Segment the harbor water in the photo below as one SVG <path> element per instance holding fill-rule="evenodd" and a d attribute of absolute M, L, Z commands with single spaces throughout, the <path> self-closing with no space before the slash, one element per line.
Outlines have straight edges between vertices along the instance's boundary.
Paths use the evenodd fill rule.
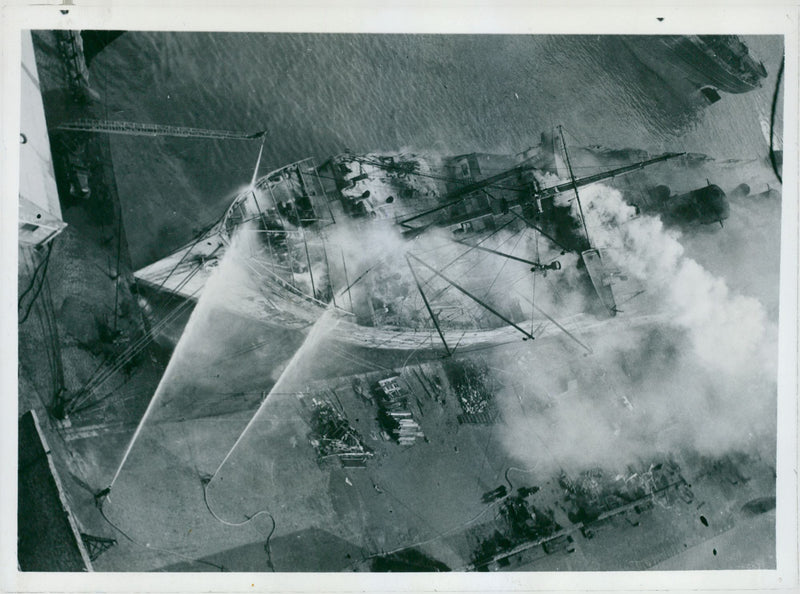
<path fill-rule="evenodd" d="M 685 81 L 663 79 L 619 39 L 607 36 L 395 35 L 202 33 L 129 32 L 114 41 L 91 62 L 91 84 L 98 92 L 106 119 L 247 131 L 269 130 L 260 172 L 312 155 L 318 163 L 348 148 L 356 152 L 410 150 L 454 154 L 476 151 L 515 153 L 538 143 L 540 133 L 562 123 L 570 144 L 644 149 L 651 152 L 682 151 L 705 153 L 719 159 L 762 159 L 769 153 L 762 124 L 768 121 L 783 45 L 781 37 L 744 37 L 752 53 L 769 71 L 761 89 L 741 95 L 724 94 L 720 102 L 704 107 L 685 92 Z M 222 214 L 235 192 L 250 181 L 259 143 L 246 141 L 112 136 L 112 151 L 134 267 L 141 267 L 173 251 Z M 653 52 L 662 52 L 654 39 Z"/>

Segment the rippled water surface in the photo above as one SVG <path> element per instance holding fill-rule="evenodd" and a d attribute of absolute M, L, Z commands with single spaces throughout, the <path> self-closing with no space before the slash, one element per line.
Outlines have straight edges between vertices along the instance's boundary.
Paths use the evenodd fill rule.
<path fill-rule="evenodd" d="M 702 110 L 676 89 L 684 82 L 662 80 L 617 39 L 597 36 L 347 35 L 129 32 L 116 40 L 92 61 L 92 85 L 99 90 L 107 119 L 250 131 L 269 129 L 261 172 L 307 156 L 315 156 L 318 163 L 346 148 L 356 151 L 408 149 L 452 153 L 479 151 L 516 152 L 537 143 L 541 131 L 563 123 L 570 143 L 640 148 L 651 151 L 674 150 L 704 152 L 720 158 L 747 158 L 764 154 L 765 144 L 759 121 L 768 115 L 783 42 L 778 37 L 747 37 L 751 51 L 770 71 L 762 89 L 743 95 L 724 95 L 721 102 Z M 255 142 L 115 136 L 112 140 L 115 166 L 135 266 L 141 266 L 172 251 L 221 214 L 235 191 L 250 180 L 258 148 Z"/>

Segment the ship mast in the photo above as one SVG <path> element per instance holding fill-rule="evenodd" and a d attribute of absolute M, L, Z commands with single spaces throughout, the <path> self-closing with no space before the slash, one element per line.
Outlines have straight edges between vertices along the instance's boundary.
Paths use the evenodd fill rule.
<path fill-rule="evenodd" d="M 407 257 L 409 257 L 429 270 L 436 276 L 440 278 L 460 292 L 494 315 L 520 332 L 528 339 L 536 339 L 533 335 L 492 307 L 487 303 L 444 275 L 438 270 L 434 268 L 413 254 L 407 252 Z"/>
<path fill-rule="evenodd" d="M 451 356 L 452 353 L 446 342 L 445 338 L 435 314 L 431 306 L 413 267 L 408 253 L 406 253 L 405 256 L 407 264 L 410 270 L 418 290 L 423 300 L 425 306 L 430 316 L 442 342 L 447 356 Z"/>
<path fill-rule="evenodd" d="M 587 242 L 589 248 L 592 247 L 587 228 L 578 191 L 578 188 L 569 157 L 563 132 L 563 128 L 560 124 L 558 127 L 567 164 L 573 190 L 574 190 L 580 216 Z"/>

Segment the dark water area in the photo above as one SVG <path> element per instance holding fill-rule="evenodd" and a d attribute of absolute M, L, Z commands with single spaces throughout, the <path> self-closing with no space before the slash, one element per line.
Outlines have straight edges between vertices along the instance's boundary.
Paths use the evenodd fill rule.
<path fill-rule="evenodd" d="M 91 63 L 92 87 L 99 92 L 106 119 L 245 131 L 269 130 L 261 172 L 313 155 L 319 163 L 347 148 L 357 152 L 411 150 L 449 154 L 477 151 L 513 153 L 538 143 L 541 132 L 563 124 L 569 144 L 629 147 L 655 152 L 668 150 L 702 152 L 721 158 L 750 158 L 764 155 L 765 143 L 760 120 L 769 116 L 773 82 L 783 49 L 781 37 L 746 37 L 751 53 L 764 63 L 769 73 L 762 89 L 742 95 L 725 95 L 721 102 L 705 108 L 684 92 L 686 82 L 663 80 L 617 37 L 601 36 L 272 34 L 128 32 L 110 43 Z M 141 267 L 173 251 L 222 214 L 237 190 L 249 182 L 258 152 L 257 142 L 112 136 L 112 151 L 134 267 Z"/>

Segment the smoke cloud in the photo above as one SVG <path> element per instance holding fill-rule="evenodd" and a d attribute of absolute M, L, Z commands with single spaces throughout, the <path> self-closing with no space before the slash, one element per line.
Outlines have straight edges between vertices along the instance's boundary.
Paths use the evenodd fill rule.
<path fill-rule="evenodd" d="M 622 314 L 590 330 L 579 326 L 572 317 L 596 297 L 584 291 L 586 283 L 576 255 L 561 253 L 544 239 L 503 230 L 488 245 L 538 259 L 544 263 L 558 257 L 563 269 L 544 278 L 537 274 L 534 288 L 528 266 L 505 262 L 492 255 L 465 259 L 448 271 L 471 288 L 485 290 L 491 280 L 502 271 L 497 287 L 518 298 L 524 315 L 531 311 L 524 299 L 535 295 L 535 303 L 578 335 L 593 351 L 589 355 L 568 338 L 538 340 L 510 360 L 501 350 L 485 352 L 493 367 L 503 370 L 497 398 L 508 427 L 502 438 L 508 451 L 520 466 L 543 472 L 575 472 L 599 466 L 616 471 L 663 454 L 689 449 L 710 456 L 741 449 L 774 456 L 777 329 L 757 299 L 741 295 L 686 254 L 678 232 L 664 227 L 658 217 L 638 216 L 617 191 L 597 184 L 581 191 L 583 209 L 593 245 L 604 248 L 605 261 L 619 270 L 624 283 L 644 292 L 625 303 L 617 296 Z M 258 290 L 249 263 L 251 253 L 259 248 L 255 233 L 241 232 L 207 286 L 181 360 L 165 389 L 165 413 L 177 414 L 190 401 L 213 400 L 235 380 L 240 389 L 265 388 L 265 378 L 276 380 L 284 361 L 302 343 L 303 333 L 269 330 L 273 339 L 263 346 L 263 328 L 234 323 L 220 312 L 233 306 L 248 319 L 247 307 L 257 307 Z M 326 235 L 331 273 L 338 293 L 346 285 L 335 253 L 339 248 L 346 259 L 350 283 L 379 261 L 387 271 L 410 278 L 404 255 L 409 250 L 440 269 L 466 248 L 452 242 L 448 231 L 430 231 L 409 244 L 389 219 L 364 225 L 338 223 Z M 422 310 L 416 288 L 406 282 L 408 309 Z M 379 290 L 363 281 L 353 291 Z M 242 368 L 255 370 L 252 377 L 240 378 Z M 426 288 L 433 295 L 439 287 L 432 285 Z"/>
<path fill-rule="evenodd" d="M 583 209 L 593 246 L 604 248 L 605 263 L 620 270 L 622 280 L 639 285 L 644 293 L 622 308 L 625 312 L 584 338 L 594 353 L 580 356 L 565 346 L 539 344 L 511 367 L 512 380 L 499 399 L 511 429 L 504 437 L 507 448 L 522 464 L 542 470 L 576 472 L 598 466 L 617 471 L 652 456 L 689 450 L 712 456 L 738 450 L 774 456 L 777 330 L 758 300 L 732 292 L 725 282 L 686 255 L 676 231 L 665 228 L 657 217 L 639 215 L 624 201 L 620 192 L 598 184 L 581 191 Z M 659 322 L 646 321 L 651 314 L 659 314 Z M 573 215 L 577 218 L 577 204 L 573 204 Z M 558 360 L 569 362 L 559 367 Z"/>

